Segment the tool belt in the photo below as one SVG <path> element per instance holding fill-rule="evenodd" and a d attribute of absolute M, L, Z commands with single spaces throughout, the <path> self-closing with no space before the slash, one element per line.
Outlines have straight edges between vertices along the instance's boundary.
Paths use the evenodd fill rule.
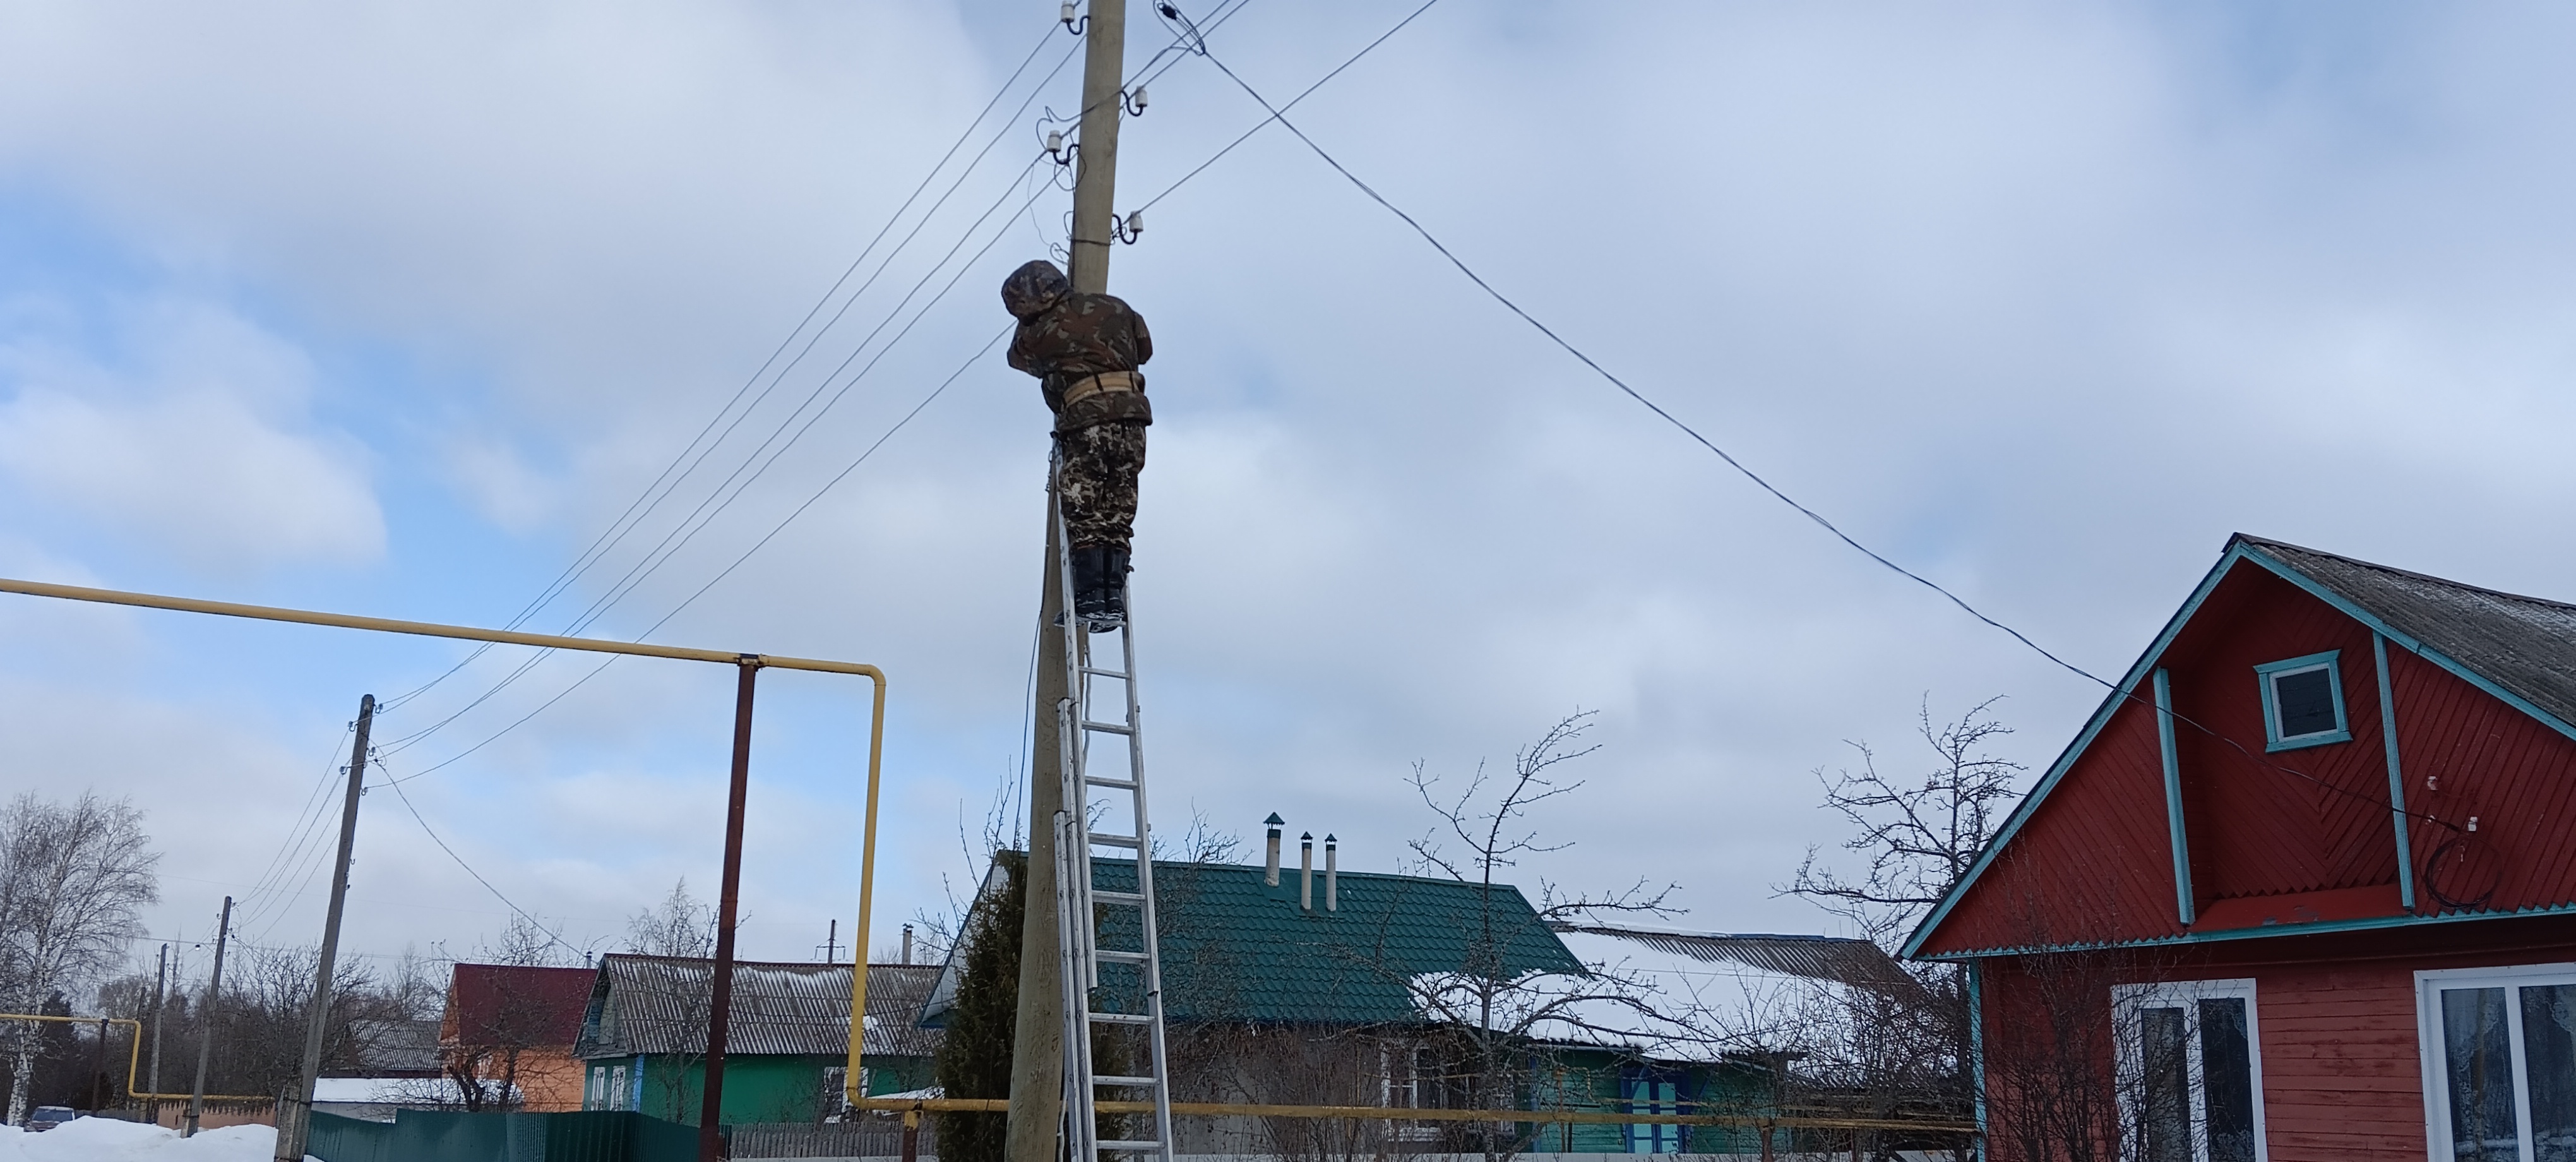
<path fill-rule="evenodd" d="M 1142 393 L 1144 389 L 1143 377 L 1135 371 L 1112 371 L 1087 376 L 1068 383 L 1061 396 L 1061 407 L 1070 408 L 1084 400 L 1100 394 L 1118 392 Z"/>

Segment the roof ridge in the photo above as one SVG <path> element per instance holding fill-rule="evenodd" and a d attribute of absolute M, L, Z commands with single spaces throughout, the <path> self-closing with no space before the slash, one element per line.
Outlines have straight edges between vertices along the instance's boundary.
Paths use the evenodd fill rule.
<path fill-rule="evenodd" d="M 2245 533 L 2233 533 L 2233 539 L 2266 548 L 2284 549 L 2330 559 L 2366 569 L 2436 584 L 2450 589 L 2467 591 L 2501 599 L 2539 605 L 2576 614 L 2576 603 L 2499 590 L 2393 566 L 2359 559 L 2345 555 Z"/>

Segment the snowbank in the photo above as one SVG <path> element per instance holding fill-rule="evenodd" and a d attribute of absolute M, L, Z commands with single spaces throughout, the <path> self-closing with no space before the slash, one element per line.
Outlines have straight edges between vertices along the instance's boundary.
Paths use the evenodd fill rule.
<path fill-rule="evenodd" d="M 275 1131 L 269 1126 L 243 1125 L 205 1131 L 190 1139 L 182 1139 L 177 1132 L 145 1124 L 85 1117 L 44 1132 L 32 1133 L 0 1125 L 0 1162 L 270 1162 L 276 1146 Z"/>

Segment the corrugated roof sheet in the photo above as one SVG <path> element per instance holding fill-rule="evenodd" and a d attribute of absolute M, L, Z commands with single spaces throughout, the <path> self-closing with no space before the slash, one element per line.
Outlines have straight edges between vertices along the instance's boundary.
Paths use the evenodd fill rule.
<path fill-rule="evenodd" d="M 2576 605 L 2496 591 L 2239 533 L 2236 539 L 2292 568 L 2405 633 L 2565 722 L 2576 723 Z"/>
<path fill-rule="evenodd" d="M 588 1058 L 643 1054 L 703 1054 L 714 972 L 712 960 L 611 954 L 599 966 L 576 1055 Z M 736 963 L 727 1044 L 729 1054 L 828 1055 L 846 1053 L 851 985 L 850 966 L 767 962 Z M 914 1018 L 939 971 L 936 966 L 870 965 L 866 1052 L 877 1056 L 925 1056 L 936 1051 L 938 1031 L 917 1027 Z"/>
<path fill-rule="evenodd" d="M 1868 940 L 1811 935 L 1701 933 L 1603 924 L 1562 924 L 1556 930 L 1614 937 L 1666 952 L 1712 963 L 1736 963 L 1761 970 L 1876 989 L 1917 990 L 1921 986 L 1882 949 Z"/>
<path fill-rule="evenodd" d="M 1409 987 L 1417 976 L 1465 970 L 1475 948 L 1493 947 L 1503 975 L 1515 977 L 1534 972 L 1580 974 L 1584 967 L 1549 930 L 1516 888 L 1498 884 L 1487 898 L 1480 886 L 1443 879 L 1356 872 L 1339 874 L 1339 911 L 1326 911 L 1323 876 L 1316 875 L 1314 910 L 1300 908 L 1297 870 L 1284 868 L 1279 886 L 1268 886 L 1258 866 L 1156 861 L 1166 1014 L 1174 1021 L 1246 1021 L 1270 1023 L 1370 1024 L 1420 1021 Z M 1095 860 L 1096 886 L 1102 890 L 1133 890 L 1133 862 Z M 937 1021 L 954 989 L 953 975 L 944 975 L 923 1019 Z M 1134 938 L 1111 927 L 1124 909 L 1108 908 L 1103 944 L 1131 948 Z"/>

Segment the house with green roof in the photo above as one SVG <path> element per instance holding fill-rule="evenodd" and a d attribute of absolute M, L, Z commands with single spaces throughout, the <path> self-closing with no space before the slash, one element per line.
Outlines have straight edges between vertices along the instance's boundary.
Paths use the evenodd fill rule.
<path fill-rule="evenodd" d="M 1769 1108 L 1770 1076 L 1764 1066 L 1710 1054 L 1675 1055 L 1669 1037 L 1570 1036 L 1566 1021 L 1491 1022 L 1506 1035 L 1482 1038 L 1475 1019 L 1441 1002 L 1467 992 L 1498 993 L 1526 1017 L 1533 999 L 1579 995 L 1590 971 L 1516 887 L 1415 876 L 1157 860 L 1154 864 L 1166 1018 L 1178 1101 L 1462 1108 L 1486 1105 L 1482 1088 L 1508 1083 L 1507 1107 L 1659 1112 L 1724 1108 L 1753 1114 Z M 1365 1123 L 1242 1119 L 1183 1119 L 1178 1146 L 1187 1154 L 1345 1155 L 1389 1148 L 1473 1150 L 1492 1123 Z M 1758 1140 L 1677 1126 L 1521 1126 L 1512 1131 L 1537 1151 L 1644 1153 L 1759 1151 Z M 937 1028 L 957 1002 L 965 956 L 956 949 L 921 1009 L 922 1024 Z M 1133 862 L 1094 860 L 1098 890 L 1134 890 Z M 979 910 L 1010 881 L 997 864 L 975 906 Z M 1114 909 L 1104 915 L 1103 944 L 1127 944 Z M 1114 965 L 1103 967 L 1103 997 L 1120 993 Z"/>

